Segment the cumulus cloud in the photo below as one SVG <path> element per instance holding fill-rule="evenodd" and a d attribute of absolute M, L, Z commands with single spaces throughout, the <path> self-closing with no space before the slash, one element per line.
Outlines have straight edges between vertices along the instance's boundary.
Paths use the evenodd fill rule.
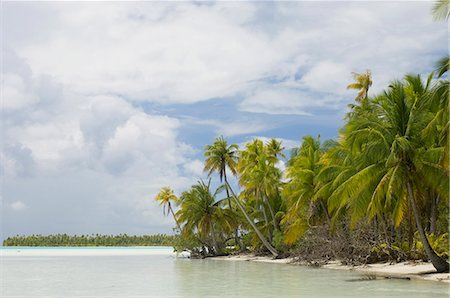
<path fill-rule="evenodd" d="M 203 168 L 204 170 L 204 166 L 203 162 L 197 159 L 189 162 L 184 165 L 184 169 L 189 173 L 196 175 L 198 177 L 204 176 L 203 175 L 204 173 Z"/>
<path fill-rule="evenodd" d="M 15 202 L 9 204 L 9 208 L 15 211 L 20 211 L 26 208 L 27 207 L 23 202 L 19 201 L 15 201 Z"/>
<path fill-rule="evenodd" d="M 180 121 L 175 118 L 146 112 L 120 96 L 110 95 L 84 95 L 67 90 L 64 84 L 55 83 L 51 77 L 37 76 L 32 72 L 25 72 L 17 65 L 8 69 L 7 74 L 14 74 L 20 81 L 25 81 L 35 100 L 2 111 L 7 125 L 2 140 L 3 146 L 0 163 L 5 182 L 4 195 L 6 200 L 17 197 L 24 198 L 6 206 L 4 234 L 29 233 L 56 233 L 60 232 L 87 233 L 95 231 L 106 233 L 126 232 L 130 233 L 170 232 L 171 223 L 163 218 L 153 198 L 161 186 L 170 185 L 180 192 L 196 180 L 191 174 L 183 176 L 184 163 L 196 166 L 193 156 L 195 149 L 178 139 Z M 15 103 L 22 98 L 20 94 L 10 92 L 8 99 Z M 29 211 L 26 215 L 17 215 L 14 211 L 24 210 L 26 206 Z M 22 66 L 28 65 L 22 61 Z"/>

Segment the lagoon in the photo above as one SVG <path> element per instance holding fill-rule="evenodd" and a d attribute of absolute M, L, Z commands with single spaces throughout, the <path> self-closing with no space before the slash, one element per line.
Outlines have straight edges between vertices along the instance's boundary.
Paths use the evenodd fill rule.
<path fill-rule="evenodd" d="M 183 258 L 177 258 L 170 247 L 86 248 L 1 248 L 1 282 L 0 291 L 1 297 L 188 297 L 449 297 L 449 284 L 416 280 L 365 280 L 365 276 L 354 272 L 331 270 L 292 265 L 206 259 L 202 260 L 194 260 Z"/>

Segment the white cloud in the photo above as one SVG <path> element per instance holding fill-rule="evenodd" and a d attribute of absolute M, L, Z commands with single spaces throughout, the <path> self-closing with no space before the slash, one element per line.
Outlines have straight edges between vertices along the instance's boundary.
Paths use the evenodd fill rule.
<path fill-rule="evenodd" d="M 194 118 L 185 119 L 185 123 L 190 124 L 206 126 L 213 128 L 216 135 L 222 135 L 226 137 L 238 136 L 243 135 L 261 132 L 269 128 L 273 128 L 277 125 L 273 123 L 265 123 L 257 121 L 248 120 L 248 121 L 239 120 L 231 121 L 227 121 L 207 119 L 206 120 Z"/>
<path fill-rule="evenodd" d="M 315 65 L 302 77 L 301 82 L 303 84 L 308 88 L 313 91 L 320 92 L 324 92 L 336 94 L 340 94 L 345 93 L 345 79 L 347 79 L 347 82 L 351 81 L 351 76 L 350 74 L 352 70 L 347 66 L 340 63 L 336 63 L 331 61 L 321 61 Z"/>
<path fill-rule="evenodd" d="M 119 94 L 132 100 L 165 103 L 191 103 L 209 99 L 240 95 L 249 96 L 241 106 L 245 111 L 276 114 L 307 114 L 314 105 L 314 100 L 304 101 L 301 105 L 296 101 L 279 101 L 279 105 L 265 101 L 259 105 L 254 97 L 255 88 L 263 87 L 256 94 L 267 94 L 269 89 L 278 84 L 265 79 L 283 80 L 283 84 L 305 88 L 298 97 L 314 98 L 321 95 L 306 93 L 317 92 L 348 96 L 348 102 L 354 98 L 344 88 L 351 80 L 350 72 L 372 69 L 374 76 L 374 90 L 384 87 L 393 76 L 417 70 L 435 57 L 427 50 L 432 47 L 446 50 L 446 30 L 441 24 L 431 22 L 430 3 L 337 2 L 330 4 L 325 13 L 323 3 L 301 2 L 283 2 L 274 4 L 240 3 L 216 3 L 212 4 L 144 2 L 138 3 L 109 3 L 60 4 L 56 3 L 47 4 L 47 12 L 52 10 L 55 16 L 52 22 L 36 22 L 37 27 L 47 33 L 37 41 L 27 44 L 22 33 L 10 39 L 10 44 L 26 59 L 37 76 L 48 74 L 64 84 L 67 90 L 84 94 Z M 26 11 L 15 8 L 15 4 L 9 2 L 6 7 L 12 12 L 6 15 L 6 21 L 20 24 L 20 18 L 30 18 Z M 38 19 L 47 13 L 40 8 L 33 17 Z M 336 104 L 342 107 L 341 98 L 336 98 Z M 422 56 L 421 61 L 417 62 L 416 56 Z"/>
<path fill-rule="evenodd" d="M 203 162 L 197 159 L 195 160 L 193 160 L 184 164 L 184 168 L 187 172 L 195 175 L 198 177 L 199 177 L 203 176 L 204 172 L 203 173 L 204 166 Z"/>
<path fill-rule="evenodd" d="M 232 95 L 244 88 L 247 82 L 256 78 L 276 64 L 279 54 L 270 46 L 265 38 L 238 26 L 235 22 L 240 23 L 233 14 L 223 12 L 223 10 L 188 4 L 170 5 L 163 3 L 141 3 L 139 12 L 134 5 L 114 3 L 102 4 L 77 5 L 75 9 L 67 8 L 71 5 L 59 6 L 59 27 L 65 30 L 55 30 L 53 36 L 44 43 L 22 47 L 19 51 L 22 56 L 26 57 L 35 73 L 42 74 L 52 74 L 73 91 L 84 93 L 118 93 L 136 100 L 189 103 L 208 99 L 213 97 Z M 251 15 L 250 10 L 240 18 Z"/>
<path fill-rule="evenodd" d="M 180 192 L 195 181 L 195 177 L 181 173 L 185 163 L 191 163 L 195 152 L 191 146 L 178 140 L 179 120 L 166 116 L 147 113 L 118 96 L 106 95 L 91 96 L 73 93 L 53 84 L 50 77 L 37 77 L 30 73 L 26 74 L 13 67 L 8 70 L 20 80 L 27 81 L 36 99 L 4 114 L 6 127 L 2 140 L 3 146 L 0 165 L 5 179 L 4 195 L 6 199 L 20 197 L 24 199 L 6 206 L 4 233 L 55 233 L 60 232 L 89 233 L 96 229 L 103 233 L 131 232 L 138 233 L 170 231 L 171 222 L 163 218 L 160 208 L 153 199 L 161 186 L 170 185 Z M 22 210 L 27 206 L 34 206 L 26 218 L 15 215 L 12 211 Z M 39 205 L 31 203 L 39 200 Z"/>
<path fill-rule="evenodd" d="M 7 73 L 3 75 L 2 94 L 2 105 L 5 110 L 15 110 L 23 108 L 32 104 L 36 102 L 37 98 L 34 94 L 28 91 L 26 85 L 21 76 L 14 74 Z"/>
<path fill-rule="evenodd" d="M 14 202 L 9 204 L 9 208 L 15 211 L 20 211 L 28 207 L 22 202 L 20 201 L 16 201 Z"/>

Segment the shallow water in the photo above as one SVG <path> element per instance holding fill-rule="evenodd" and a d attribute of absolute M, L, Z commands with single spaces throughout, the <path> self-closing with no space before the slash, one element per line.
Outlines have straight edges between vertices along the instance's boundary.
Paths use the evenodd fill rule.
<path fill-rule="evenodd" d="M 353 281 L 365 277 L 354 272 L 320 269 L 291 265 L 219 260 L 193 260 L 176 258 L 169 248 L 129 249 L 86 248 L 68 249 L 17 249 L 6 253 L 3 248 L 1 260 L 2 273 L 0 292 L 0 297 L 185 297 L 449 297 L 449 284 L 423 281 L 389 280 L 377 280 Z"/>

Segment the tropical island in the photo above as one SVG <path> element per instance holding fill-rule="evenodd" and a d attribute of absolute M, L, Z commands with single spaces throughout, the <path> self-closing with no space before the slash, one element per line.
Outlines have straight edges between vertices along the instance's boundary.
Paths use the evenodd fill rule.
<path fill-rule="evenodd" d="M 355 82 L 346 87 L 359 90 L 355 102 L 350 105 L 338 138 L 331 140 L 321 140 L 319 136 L 304 136 L 300 146 L 291 150 L 287 157 L 282 143 L 275 138 L 265 142 L 257 138 L 247 143 L 241 148 L 236 144 L 229 144 L 225 138 L 219 137 L 204 149 L 204 170 L 210 178 L 207 182 L 202 180 L 177 196 L 170 187 L 163 187 L 155 198 L 164 207 L 164 213 L 174 218 L 175 230 L 181 237 L 176 249 L 190 251 L 193 256 L 203 257 L 230 254 L 248 250 L 260 254 L 271 254 L 275 259 L 288 256 L 316 264 L 324 264 L 332 260 L 338 260 L 346 264 L 364 264 L 380 262 L 398 262 L 408 260 L 430 260 L 437 272 L 449 272 L 449 240 L 448 236 L 449 216 L 449 138 L 449 81 L 448 76 L 449 56 L 438 60 L 434 71 L 426 77 L 415 74 L 406 74 L 402 80 L 395 80 L 381 93 L 369 96 L 368 92 L 372 82 L 371 72 L 354 73 Z M 212 177 L 218 178 L 219 185 L 213 187 Z"/>
<path fill-rule="evenodd" d="M 116 235 L 102 235 L 98 234 L 86 235 L 77 235 L 57 234 L 55 235 L 38 235 L 20 236 L 18 235 L 6 238 L 3 242 L 3 246 L 43 247 L 75 247 L 98 246 L 113 246 L 117 247 L 140 246 L 174 246 L 177 241 L 177 236 L 173 235 L 160 234 L 152 235 L 139 235 L 141 236 L 124 234 Z"/>

